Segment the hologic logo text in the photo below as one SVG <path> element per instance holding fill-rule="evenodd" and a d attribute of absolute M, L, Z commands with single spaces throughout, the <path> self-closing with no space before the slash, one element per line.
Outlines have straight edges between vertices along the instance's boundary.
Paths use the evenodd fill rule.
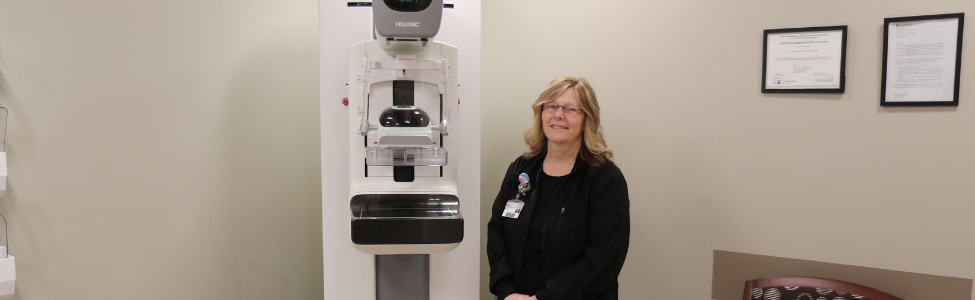
<path fill-rule="evenodd" d="M 411 22 L 403 21 L 394 22 L 396 27 L 412 28 L 416 28 L 420 27 L 420 22 Z"/>

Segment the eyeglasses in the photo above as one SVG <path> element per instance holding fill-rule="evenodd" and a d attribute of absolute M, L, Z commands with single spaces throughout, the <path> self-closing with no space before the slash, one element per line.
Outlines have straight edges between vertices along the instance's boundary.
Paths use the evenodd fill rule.
<path fill-rule="evenodd" d="M 573 116 L 571 117 L 577 116 L 583 114 L 583 111 L 579 108 L 569 106 L 559 105 L 552 103 L 548 103 L 543 106 L 544 113 L 554 114 L 561 108 L 563 112 L 566 116 Z"/>

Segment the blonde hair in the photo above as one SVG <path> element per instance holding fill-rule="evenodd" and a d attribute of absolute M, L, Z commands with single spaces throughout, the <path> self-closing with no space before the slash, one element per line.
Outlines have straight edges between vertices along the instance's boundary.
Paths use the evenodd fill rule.
<path fill-rule="evenodd" d="M 579 153 L 587 163 L 594 166 L 599 165 L 607 161 L 612 161 L 612 151 L 605 143 L 600 122 L 600 110 L 595 93 L 587 80 L 580 77 L 561 77 L 553 80 L 546 89 L 541 92 L 532 106 L 534 117 L 532 125 L 525 131 L 524 139 L 528 147 L 522 156 L 529 159 L 544 153 L 547 147 L 547 138 L 543 132 L 542 121 L 542 109 L 545 104 L 553 101 L 571 88 L 574 88 L 584 118 L 583 123 L 582 146 Z"/>

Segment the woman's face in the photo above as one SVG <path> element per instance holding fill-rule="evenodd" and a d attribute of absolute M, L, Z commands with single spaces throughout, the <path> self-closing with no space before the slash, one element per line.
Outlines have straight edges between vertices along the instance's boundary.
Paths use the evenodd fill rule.
<path fill-rule="evenodd" d="M 562 146 L 568 146 L 582 143 L 583 124 L 585 119 L 585 114 L 582 110 L 574 88 L 570 88 L 553 101 L 546 103 L 542 106 L 542 123 L 543 131 L 549 143 Z"/>

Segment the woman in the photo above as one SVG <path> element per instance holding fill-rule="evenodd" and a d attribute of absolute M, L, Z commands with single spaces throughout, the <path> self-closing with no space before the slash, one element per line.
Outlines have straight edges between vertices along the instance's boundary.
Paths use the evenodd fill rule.
<path fill-rule="evenodd" d="M 487 253 L 490 266 L 490 291 L 503 300 L 618 299 L 618 276 L 624 263 L 629 241 L 629 201 L 626 181 L 620 170 L 612 161 L 612 151 L 606 146 L 601 130 L 599 108 L 594 91 L 586 79 L 563 76 L 552 81 L 533 104 L 534 121 L 524 136 L 528 149 L 509 166 L 493 205 L 488 231 Z"/>

